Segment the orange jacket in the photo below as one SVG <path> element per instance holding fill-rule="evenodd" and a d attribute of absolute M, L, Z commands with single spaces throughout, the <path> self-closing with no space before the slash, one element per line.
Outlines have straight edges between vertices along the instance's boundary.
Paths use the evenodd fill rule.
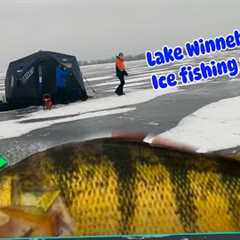
<path fill-rule="evenodd" d="M 124 71 L 125 69 L 125 65 L 124 60 L 121 59 L 117 57 L 116 60 L 115 64 L 116 62 L 116 68 L 121 71 Z"/>

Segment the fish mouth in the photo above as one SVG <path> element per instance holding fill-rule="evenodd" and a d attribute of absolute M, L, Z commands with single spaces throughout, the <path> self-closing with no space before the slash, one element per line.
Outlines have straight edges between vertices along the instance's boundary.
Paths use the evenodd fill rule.
<path fill-rule="evenodd" d="M 240 199 L 240 162 L 230 158 L 214 154 L 201 154 L 184 147 L 175 147 L 171 144 L 153 144 L 144 142 L 145 135 L 119 135 L 115 133 L 112 138 L 106 138 L 77 143 L 71 143 L 49 149 L 31 156 L 13 166 L 9 166 L 0 173 L 0 207 L 0 236 L 47 236 L 67 235 L 72 236 L 105 236 L 120 235 L 127 238 L 139 236 L 144 238 L 153 237 L 171 237 L 167 234 L 207 232 L 240 232 Z M 181 239 L 191 239 L 192 235 L 180 235 Z"/>

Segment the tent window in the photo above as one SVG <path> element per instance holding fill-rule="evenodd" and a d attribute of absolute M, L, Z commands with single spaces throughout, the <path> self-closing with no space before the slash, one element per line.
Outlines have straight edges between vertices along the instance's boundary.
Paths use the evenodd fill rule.
<path fill-rule="evenodd" d="M 67 68 L 71 69 L 72 67 L 72 63 L 71 62 L 69 63 L 68 61 L 67 63 L 63 63 L 61 64 Z"/>
<path fill-rule="evenodd" d="M 24 67 L 23 66 L 19 66 L 17 70 L 18 73 L 21 73 L 22 72 Z"/>

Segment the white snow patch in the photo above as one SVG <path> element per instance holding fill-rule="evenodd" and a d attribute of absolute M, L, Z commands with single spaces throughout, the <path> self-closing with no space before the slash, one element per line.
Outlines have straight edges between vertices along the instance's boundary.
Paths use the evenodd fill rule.
<path fill-rule="evenodd" d="M 150 79 L 150 75 L 146 77 L 144 77 L 134 78 L 130 80 L 126 80 L 126 85 L 129 85 L 129 83 L 133 83 L 141 81 L 145 81 Z M 101 84 L 94 85 L 94 87 L 105 86 L 115 85 L 119 85 L 120 82 L 117 80 L 113 81 L 104 83 L 99 83 Z"/>
<path fill-rule="evenodd" d="M 115 96 L 117 95 L 112 96 L 95 99 L 90 99 L 84 102 L 78 102 L 67 105 L 47 111 L 41 110 L 27 115 L 24 120 L 31 120 L 40 118 L 44 118 L 64 116 L 68 115 L 81 114 L 89 112 L 97 111 L 116 108 L 129 106 L 149 101 L 157 97 L 162 95 L 179 91 L 181 91 L 176 88 L 172 88 L 168 89 L 159 91 L 155 91 L 151 89 L 135 91 L 123 96 Z"/>
<path fill-rule="evenodd" d="M 0 79 L 5 79 L 5 76 L 6 74 L 2 72 L 0 72 Z"/>
<path fill-rule="evenodd" d="M 136 77 L 129 77 L 125 80 L 126 84 L 132 83 L 136 82 L 149 80 L 150 83 L 151 76 L 151 72 L 147 73 L 142 73 L 140 76 Z M 94 85 L 92 86 L 97 87 L 104 86 L 117 85 L 119 84 L 119 80 L 116 76 L 115 79 L 112 81 L 101 83 Z M 157 72 L 157 70 L 153 72 L 156 74 L 164 74 L 168 72 L 170 71 L 168 71 L 158 70 Z"/>
<path fill-rule="evenodd" d="M 150 144 L 152 144 L 152 142 L 154 138 L 155 137 L 157 137 L 152 134 L 148 134 L 143 140 L 143 142 Z"/>
<path fill-rule="evenodd" d="M 214 103 L 205 106 L 181 120 L 178 125 L 174 128 L 166 132 L 159 135 L 160 136 L 172 140 L 176 142 L 183 143 L 192 146 L 196 148 L 198 152 L 207 152 L 214 151 L 236 147 L 240 145 L 240 111 L 238 111 L 240 104 L 240 97 L 233 97 L 235 98 L 224 99 Z"/>
<path fill-rule="evenodd" d="M 49 111 L 40 110 L 36 112 L 27 114 L 16 120 L 0 121 L 0 139 L 10 138 L 17 137 L 32 131 L 38 129 L 50 126 L 54 124 L 69 122 L 78 120 L 83 119 L 103 116 L 117 114 L 135 110 L 136 109 L 134 105 L 145 102 L 149 101 L 157 97 L 162 95 L 179 91 L 177 88 L 173 88 L 160 91 L 154 91 L 151 89 L 144 90 L 132 92 L 124 96 L 113 96 L 96 99 L 90 99 L 85 102 L 78 102 L 74 103 L 64 106 L 60 106 L 53 109 Z M 134 106 L 132 107 L 126 107 L 128 106 Z M 34 122 L 30 122 L 34 120 Z"/>
<path fill-rule="evenodd" d="M 21 123 L 21 121 L 25 121 L 26 119 L 27 118 L 23 119 L 17 121 L 13 120 L 1 122 L 0 125 L 3 130 L 3 131 L 0 132 L 0 139 L 2 139 L 16 137 L 23 135 L 32 131 L 35 130 L 50 126 L 54 124 L 64 123 L 67 122 L 74 121 L 82 119 L 97 117 L 117 114 L 124 113 L 126 112 L 135 110 L 135 108 L 118 108 L 120 109 L 115 109 L 106 111 L 106 110 L 95 112 L 90 113 L 86 113 L 72 117 L 68 117 L 60 119 L 35 122 Z"/>
<path fill-rule="evenodd" d="M 159 124 L 159 123 L 152 121 L 153 122 L 149 122 L 148 124 L 154 126 L 158 126 Z"/>
<path fill-rule="evenodd" d="M 90 81 L 88 82 L 93 81 L 98 81 L 102 80 L 111 79 L 115 77 L 111 75 L 107 76 L 95 77 L 87 78 L 87 81 Z"/>
<path fill-rule="evenodd" d="M 151 83 L 147 81 L 148 82 L 140 82 L 128 84 L 126 84 L 126 88 L 138 86 L 146 85 L 147 83 L 151 88 Z"/>
<path fill-rule="evenodd" d="M 240 78 L 234 78 L 227 81 L 233 82 L 240 81 Z"/>

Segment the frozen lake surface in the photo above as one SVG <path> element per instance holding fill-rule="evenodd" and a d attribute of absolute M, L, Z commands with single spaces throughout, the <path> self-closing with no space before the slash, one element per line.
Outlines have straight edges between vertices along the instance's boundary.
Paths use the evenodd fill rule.
<path fill-rule="evenodd" d="M 111 131 L 122 129 L 132 131 L 142 131 L 146 133 L 161 134 L 176 141 L 181 141 L 196 145 L 204 151 L 236 147 L 236 141 L 229 141 L 225 144 L 224 139 L 233 139 L 232 136 L 240 134 L 240 129 L 233 124 L 234 118 L 238 119 L 233 107 L 229 108 L 231 104 L 237 105 L 238 100 L 234 98 L 240 96 L 240 82 L 238 78 L 231 80 L 225 77 L 203 82 L 188 86 L 181 86 L 168 90 L 153 91 L 150 82 L 151 73 L 165 74 L 170 71 L 177 72 L 180 66 L 187 64 L 195 65 L 203 60 L 208 61 L 212 58 L 219 59 L 225 59 L 229 57 L 238 57 L 239 51 L 221 53 L 215 56 L 209 56 L 204 59 L 187 59 L 183 62 L 168 65 L 149 70 L 144 60 L 126 62 L 129 76 L 126 80 L 126 96 L 115 96 L 114 91 L 119 83 L 115 76 L 115 67 L 113 63 L 87 66 L 80 67 L 86 80 L 85 84 L 89 95 L 94 96 L 85 102 L 78 102 L 63 106 L 59 105 L 50 111 L 43 111 L 41 107 L 32 107 L 25 109 L 0 113 L 0 152 L 7 156 L 13 163 L 33 153 L 64 143 L 111 136 Z M 209 112 L 214 112 L 211 106 L 216 106 L 217 116 L 216 121 L 225 121 L 227 124 L 219 124 L 218 141 L 213 140 L 214 131 L 213 119 Z M 202 122 L 198 119 L 193 117 L 200 108 L 206 109 L 201 111 L 205 115 L 209 116 L 204 123 L 208 126 L 198 137 L 194 136 L 198 133 L 198 128 L 202 126 Z M 4 84 L 3 79 L 0 83 L 0 92 L 4 92 Z M 221 117 L 221 107 L 224 115 L 228 108 L 228 118 Z M 220 101 L 229 98 L 233 98 L 232 100 Z M 219 104 L 211 105 L 220 100 Z M 220 139 L 219 135 L 227 136 Z M 230 132 L 228 126 L 232 126 Z M 93 87 L 96 93 L 92 92 Z M 182 119 L 186 119 L 183 124 Z M 211 147 L 208 146 L 211 141 Z"/>

